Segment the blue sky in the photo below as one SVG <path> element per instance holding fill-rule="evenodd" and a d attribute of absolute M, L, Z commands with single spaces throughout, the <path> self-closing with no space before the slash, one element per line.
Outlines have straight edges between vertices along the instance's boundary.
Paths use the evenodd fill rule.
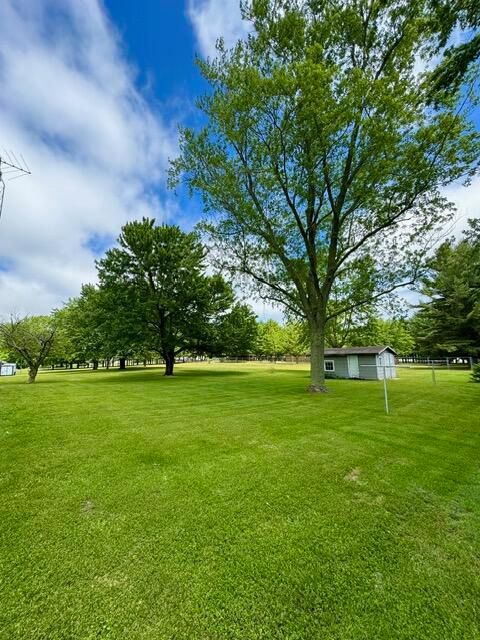
<path fill-rule="evenodd" d="M 11 149 L 27 158 L 33 175 L 7 184 L 4 210 L 0 224 L 0 317 L 15 313 L 46 313 L 78 293 L 82 283 L 95 281 L 94 259 L 114 240 L 125 221 L 146 215 L 190 227 L 201 214 L 201 204 L 181 193 L 179 198 L 166 190 L 165 179 L 169 159 L 177 155 L 177 124 L 199 122 L 193 101 L 205 88 L 195 64 L 195 55 L 214 55 L 216 38 L 223 36 L 228 46 L 247 33 L 247 26 L 241 20 L 237 0 L 0 0 L 0 149 Z M 452 186 L 447 193 L 457 204 L 461 221 L 479 214 L 480 182 L 477 178 L 468 189 Z M 260 316 L 279 315 L 261 303 L 254 305 Z"/>
<path fill-rule="evenodd" d="M 150 94 L 164 105 L 179 100 L 190 101 L 205 87 L 194 64 L 194 56 L 201 52 L 188 11 L 188 6 L 180 0 L 144 0 L 140 3 L 129 0 L 107 0 L 104 5 L 123 41 L 126 55 L 136 66 L 139 72 L 139 81 L 142 86 L 147 87 Z"/>
<path fill-rule="evenodd" d="M 178 124 L 195 121 L 194 97 L 202 90 L 202 81 L 194 63 L 195 53 L 205 56 L 213 53 L 216 39 L 223 34 L 230 45 L 244 33 L 237 0 L 144 0 L 138 3 L 127 0 L 4 0 L 0 1 L 0 148 L 24 154 L 33 175 L 7 184 L 0 234 L 0 316 L 16 313 L 47 313 L 78 293 L 82 283 L 95 281 L 94 259 L 116 237 L 125 221 L 146 215 L 190 227 L 200 214 L 198 203 L 168 192 L 165 183 L 168 160 L 177 154 Z"/>

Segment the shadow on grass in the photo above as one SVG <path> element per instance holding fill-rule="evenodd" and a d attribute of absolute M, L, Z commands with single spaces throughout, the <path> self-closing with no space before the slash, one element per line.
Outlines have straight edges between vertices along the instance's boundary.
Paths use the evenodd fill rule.
<path fill-rule="evenodd" d="M 222 371 L 207 369 L 182 369 L 180 364 L 171 378 L 164 375 L 164 366 L 160 365 L 157 367 L 139 368 L 128 368 L 124 370 L 116 369 L 105 370 L 107 369 L 94 370 L 90 369 L 56 370 L 44 370 L 39 373 L 35 385 L 53 385 L 59 382 L 76 381 L 83 383 L 89 382 L 96 383 L 134 383 L 166 381 L 181 379 L 205 378 L 222 378 L 244 376 L 254 373 L 250 371 L 232 370 L 231 369 Z M 26 376 L 17 381 L 26 384 Z M 59 376 L 57 380 L 52 378 Z"/>
<path fill-rule="evenodd" d="M 250 372 L 229 370 L 230 371 L 206 370 L 194 370 L 176 371 L 173 376 L 165 376 L 163 372 L 163 367 L 158 369 L 146 371 L 118 371 L 101 381 L 106 383 L 129 382 L 143 382 L 147 381 L 151 382 L 161 380 L 167 382 L 181 379 L 183 380 L 187 379 L 200 378 L 204 379 L 209 378 L 220 378 L 244 376 L 248 376 Z"/>

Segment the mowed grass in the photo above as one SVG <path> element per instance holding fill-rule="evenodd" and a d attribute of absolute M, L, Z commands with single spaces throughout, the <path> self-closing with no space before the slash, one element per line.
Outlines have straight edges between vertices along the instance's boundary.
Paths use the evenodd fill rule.
<path fill-rule="evenodd" d="M 308 371 L 301 365 L 179 365 L 174 379 L 164 378 L 160 369 L 126 371 L 41 373 L 37 384 L 27 386 L 23 375 L 0 381 L 0 639 L 241 639 L 338 640 L 480 638 L 480 386 L 468 382 L 468 372 L 439 372 L 435 387 L 428 371 L 401 371 L 401 379 L 389 383 L 392 414 L 385 416 L 381 382 L 331 381 L 329 395 L 307 395 Z"/>

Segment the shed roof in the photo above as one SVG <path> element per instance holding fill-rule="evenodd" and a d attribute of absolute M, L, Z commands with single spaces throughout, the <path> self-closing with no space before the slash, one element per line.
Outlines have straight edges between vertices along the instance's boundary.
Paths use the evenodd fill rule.
<path fill-rule="evenodd" d="M 395 355 L 397 355 L 394 349 L 388 346 L 369 346 L 365 347 L 360 347 L 338 348 L 325 348 L 325 356 L 336 356 L 359 355 L 379 355 L 387 350 L 391 352 Z"/>

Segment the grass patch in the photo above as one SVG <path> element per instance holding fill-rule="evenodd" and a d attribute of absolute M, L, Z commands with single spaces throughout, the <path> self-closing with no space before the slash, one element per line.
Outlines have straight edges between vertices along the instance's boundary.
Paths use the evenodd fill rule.
<path fill-rule="evenodd" d="M 468 372 L 440 371 L 435 387 L 427 370 L 401 371 L 401 379 L 389 383 L 392 415 L 384 415 L 382 382 L 331 380 L 328 395 L 307 395 L 308 373 L 302 365 L 180 365 L 174 379 L 163 378 L 160 370 L 40 373 L 37 384 L 26 386 L 21 375 L 0 382 L 0 639 L 242 639 L 334 640 L 480 638 L 480 556 L 479 386 L 468 382 Z"/>

